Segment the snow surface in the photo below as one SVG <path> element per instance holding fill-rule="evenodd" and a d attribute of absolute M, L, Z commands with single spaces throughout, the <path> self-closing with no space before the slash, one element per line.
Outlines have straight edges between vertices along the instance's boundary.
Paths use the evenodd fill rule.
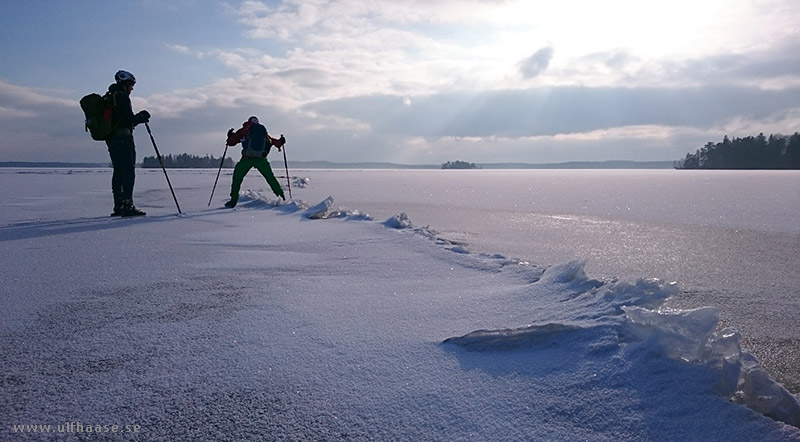
<path fill-rule="evenodd" d="M 42 433 L 21 432 L 19 425 L 100 425 L 139 426 L 140 433 L 92 435 L 90 439 L 187 440 L 681 440 L 769 441 L 800 440 L 800 408 L 796 399 L 768 376 L 731 328 L 718 329 L 718 310 L 713 307 L 682 311 L 663 309 L 663 302 L 678 291 L 676 284 L 647 278 L 633 281 L 594 279 L 586 275 L 584 260 L 544 267 L 496 254 L 475 253 L 428 227 L 417 227 L 401 209 L 389 219 L 376 219 L 353 208 L 337 207 L 335 195 L 322 201 L 303 201 L 306 181 L 293 187 L 294 202 L 278 202 L 268 191 L 244 191 L 237 209 L 206 208 L 213 173 L 169 172 L 184 214 L 178 216 L 161 171 L 137 171 L 136 202 L 149 216 L 135 219 L 110 218 L 109 170 L 8 170 L 0 170 L 2 296 L 0 365 L 2 440 L 48 440 Z M 215 204 L 221 207 L 230 175 L 222 175 Z M 90 440 L 85 433 L 58 433 L 58 439 Z"/>

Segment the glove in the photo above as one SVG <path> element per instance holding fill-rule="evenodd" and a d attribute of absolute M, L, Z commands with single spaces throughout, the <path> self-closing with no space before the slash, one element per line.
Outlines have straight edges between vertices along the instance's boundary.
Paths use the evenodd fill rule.
<path fill-rule="evenodd" d="M 285 145 L 286 141 L 286 140 L 283 134 L 281 134 L 281 136 L 279 140 L 280 146 L 281 147 Z"/>
<path fill-rule="evenodd" d="M 228 139 L 232 137 L 234 133 L 234 129 L 232 127 L 227 133 L 227 137 Z"/>
<path fill-rule="evenodd" d="M 136 114 L 137 120 L 141 123 L 148 123 L 151 116 L 148 111 L 144 110 L 143 110 Z"/>

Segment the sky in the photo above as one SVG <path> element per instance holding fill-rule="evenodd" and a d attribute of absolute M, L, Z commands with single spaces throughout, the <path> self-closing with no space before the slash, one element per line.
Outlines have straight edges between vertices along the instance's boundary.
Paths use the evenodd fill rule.
<path fill-rule="evenodd" d="M 108 161 L 106 146 L 85 134 L 78 100 L 87 93 L 105 91 L 119 68 L 132 72 L 138 80 L 132 96 L 134 111 L 149 110 L 154 138 L 161 154 L 223 155 L 226 130 L 239 127 L 251 114 L 259 117 L 273 136 L 286 135 L 289 160 L 431 164 L 457 160 L 480 163 L 515 162 L 538 163 L 617 160 L 651 161 L 676 160 L 712 141 L 759 134 L 792 134 L 800 129 L 800 3 L 795 0 L 650 0 L 561 0 L 557 2 L 497 0 L 296 0 L 274 1 L 149 0 L 82 2 L 14 0 L 4 3 L 0 26 L 0 161 Z M 135 132 L 138 158 L 155 153 L 143 127 Z"/>

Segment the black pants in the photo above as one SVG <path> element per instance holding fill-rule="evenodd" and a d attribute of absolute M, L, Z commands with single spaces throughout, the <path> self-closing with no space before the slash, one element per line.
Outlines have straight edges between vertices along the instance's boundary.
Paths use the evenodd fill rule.
<path fill-rule="evenodd" d="M 135 171 L 136 155 L 134 141 L 132 135 L 114 137 L 106 141 L 113 168 L 112 183 L 112 191 L 114 199 L 115 208 L 119 207 L 122 202 L 127 200 L 132 201 L 133 192 L 135 180 Z"/>

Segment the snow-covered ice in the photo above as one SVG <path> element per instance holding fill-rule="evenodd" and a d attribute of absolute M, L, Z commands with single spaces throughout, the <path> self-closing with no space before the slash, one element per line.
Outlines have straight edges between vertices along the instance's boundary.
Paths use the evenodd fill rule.
<path fill-rule="evenodd" d="M 303 200 L 313 181 L 294 187 L 294 202 L 282 202 L 258 188 L 244 192 L 236 209 L 206 208 L 212 173 L 169 171 L 184 213 L 178 216 L 161 171 L 137 171 L 136 202 L 149 216 L 135 219 L 109 218 L 109 170 L 7 170 L 1 170 L 0 258 L 2 273 L 0 413 L 5 439 L 48 440 L 32 425 L 49 425 L 59 439 L 88 440 L 85 427 L 139 429 L 136 433 L 104 436 L 142 440 L 670 440 L 800 441 L 800 408 L 795 397 L 771 379 L 742 344 L 734 328 L 719 326 L 719 311 L 713 306 L 689 310 L 666 309 L 663 303 L 678 291 L 675 283 L 644 278 L 631 281 L 588 277 L 584 260 L 541 266 L 501 255 L 472 252 L 467 245 L 437 233 L 434 226 L 417 226 L 399 206 L 395 216 L 377 219 L 354 208 L 338 207 L 335 194 L 322 200 Z"/>

